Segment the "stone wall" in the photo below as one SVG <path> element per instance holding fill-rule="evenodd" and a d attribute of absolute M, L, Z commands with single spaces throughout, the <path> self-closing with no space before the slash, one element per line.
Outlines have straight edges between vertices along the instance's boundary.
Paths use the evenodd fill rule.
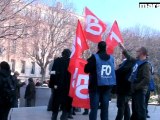
<path fill-rule="evenodd" d="M 50 88 L 46 87 L 36 87 L 36 101 L 35 106 L 47 106 L 48 104 L 49 99 L 51 94 L 51 92 Z M 25 101 L 24 97 L 26 86 L 22 87 L 21 86 L 20 92 L 21 96 L 20 101 L 20 107 L 25 107 Z"/>

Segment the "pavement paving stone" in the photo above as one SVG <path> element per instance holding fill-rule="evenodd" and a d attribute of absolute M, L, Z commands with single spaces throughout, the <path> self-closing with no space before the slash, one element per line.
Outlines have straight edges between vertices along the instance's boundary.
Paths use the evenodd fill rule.
<path fill-rule="evenodd" d="M 48 113 L 47 108 L 46 106 L 42 106 L 40 107 L 36 107 L 24 108 L 26 107 L 19 108 L 15 108 L 11 110 L 10 115 L 10 119 L 8 120 L 51 120 L 51 112 L 49 112 Z M 149 108 L 149 113 L 151 117 L 151 118 L 147 120 L 160 120 L 160 115 L 159 117 L 160 111 L 160 106 L 156 106 L 150 105 Z M 111 102 L 110 104 L 109 111 L 109 120 L 115 120 L 115 118 L 117 111 L 116 104 Z M 88 115 L 84 116 L 85 115 L 82 115 L 83 110 L 82 112 L 77 112 L 76 116 L 73 117 L 75 118 L 71 120 L 89 120 Z M 98 112 L 98 120 L 100 120 L 100 109 Z M 59 120 L 59 118 L 61 114 L 61 113 L 60 111 L 58 118 L 58 120 Z"/>

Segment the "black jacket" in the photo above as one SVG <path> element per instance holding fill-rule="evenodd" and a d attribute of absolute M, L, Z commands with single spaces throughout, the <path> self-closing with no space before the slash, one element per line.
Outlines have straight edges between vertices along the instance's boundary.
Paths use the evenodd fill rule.
<path fill-rule="evenodd" d="M 66 111 L 70 111 L 71 103 L 72 99 L 69 97 L 69 93 L 70 83 L 71 75 L 69 71 L 68 70 L 69 63 L 70 59 L 66 57 L 63 57 L 55 59 L 53 65 L 50 78 L 49 87 L 52 88 L 53 88 L 54 94 L 53 93 L 52 109 L 54 112 L 58 112 L 57 109 L 58 111 L 58 107 L 60 104 L 63 110 L 65 109 Z M 52 71 L 55 71 L 55 74 L 52 74 Z M 57 88 L 54 87 L 57 86 Z"/>
<path fill-rule="evenodd" d="M 98 87 L 97 83 L 97 79 L 96 64 L 96 60 L 94 55 L 93 55 L 87 60 L 88 62 L 85 67 L 84 71 L 86 72 L 84 73 L 89 73 L 89 91 L 94 91 L 98 89 L 96 88 L 100 88 L 105 89 L 109 87 L 104 86 Z M 106 61 L 110 59 L 110 57 L 107 53 L 106 55 L 106 51 L 100 51 L 96 53 L 100 56 L 100 57 L 102 60 L 106 60 Z"/>
<path fill-rule="evenodd" d="M 149 84 L 150 78 L 151 80 L 151 75 L 150 64 L 146 62 L 146 63 L 141 65 L 141 66 L 138 67 L 137 78 L 136 83 L 133 83 L 132 88 L 133 93 L 135 91 L 142 91 L 147 92 Z M 130 55 L 129 54 L 126 50 L 124 51 L 123 52 L 124 55 L 127 59 L 128 60 L 136 62 L 137 59 L 134 58 Z"/>
<path fill-rule="evenodd" d="M 29 82 L 29 83 L 26 88 L 25 95 L 25 99 L 30 99 L 28 100 L 35 99 L 36 95 L 36 91 L 34 82 Z"/>
<path fill-rule="evenodd" d="M 16 85 L 14 85 L 15 87 L 16 92 L 15 90 L 16 94 L 15 92 L 15 97 L 16 99 L 20 98 L 20 87 L 21 87 L 26 84 L 23 82 L 22 84 L 20 81 L 20 79 L 19 81 L 15 75 L 13 75 L 14 84 Z"/>
<path fill-rule="evenodd" d="M 116 88 L 116 92 L 117 94 L 126 95 L 130 95 L 131 89 L 131 84 L 128 80 L 131 74 L 133 65 L 136 64 L 132 61 L 126 60 L 125 62 L 124 60 L 124 64 L 123 62 L 116 71 L 116 79 L 117 83 Z"/>
<path fill-rule="evenodd" d="M 53 63 L 52 71 L 55 71 L 55 74 L 51 74 L 50 79 L 49 86 L 50 88 L 54 88 L 54 86 L 58 86 L 57 87 L 56 91 L 63 94 L 68 95 L 69 93 L 70 83 L 71 75 L 69 71 L 68 70 L 69 63 L 70 59 L 69 58 L 61 57 L 62 58 L 58 58 L 54 60 L 54 65 Z"/>
<path fill-rule="evenodd" d="M 14 90 L 14 82 L 12 78 L 11 73 L 10 71 L 0 70 L 0 106 L 4 104 L 12 104 L 12 99 L 14 95 L 15 91 Z"/>

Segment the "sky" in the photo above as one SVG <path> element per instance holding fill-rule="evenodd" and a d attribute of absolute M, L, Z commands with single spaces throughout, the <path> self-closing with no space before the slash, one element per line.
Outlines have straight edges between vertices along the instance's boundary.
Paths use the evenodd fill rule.
<path fill-rule="evenodd" d="M 160 2 L 160 0 L 70 0 L 68 1 L 72 2 L 76 10 L 76 13 L 80 14 L 78 15 L 83 15 L 83 11 L 85 6 L 86 6 L 96 15 L 103 21 L 107 24 L 111 25 L 116 19 L 121 29 L 130 28 L 130 27 L 139 26 L 147 26 L 149 27 L 160 31 L 160 7 L 158 8 L 139 8 L 139 2 Z M 53 0 L 42 0 L 43 2 L 44 3 L 49 5 L 53 4 L 50 2 Z"/>

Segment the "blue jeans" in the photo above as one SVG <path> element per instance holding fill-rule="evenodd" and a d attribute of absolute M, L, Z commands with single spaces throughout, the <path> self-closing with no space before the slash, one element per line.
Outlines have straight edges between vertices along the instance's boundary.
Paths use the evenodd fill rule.
<path fill-rule="evenodd" d="M 100 88 L 95 91 L 89 92 L 90 100 L 90 105 L 91 109 L 89 117 L 89 120 L 97 120 L 97 114 L 99 106 L 99 102 L 101 106 L 101 108 L 100 106 L 101 110 L 101 115 L 100 113 L 101 120 L 108 120 L 108 111 L 110 96 L 111 88 L 106 89 L 102 89 Z"/>

